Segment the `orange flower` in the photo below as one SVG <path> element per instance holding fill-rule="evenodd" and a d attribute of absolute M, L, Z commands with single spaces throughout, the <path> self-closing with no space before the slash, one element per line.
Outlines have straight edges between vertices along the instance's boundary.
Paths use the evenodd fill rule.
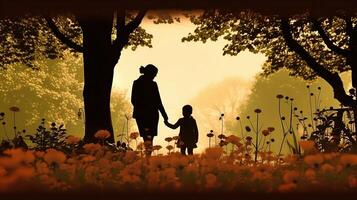
<path fill-rule="evenodd" d="M 289 192 L 296 189 L 297 188 L 297 184 L 293 183 L 285 183 L 287 184 L 283 184 L 278 187 L 278 190 L 281 192 Z"/>
<path fill-rule="evenodd" d="M 73 145 L 78 144 L 78 143 L 80 140 L 81 139 L 75 136 L 69 135 L 66 139 L 66 143 L 70 145 Z"/>
<path fill-rule="evenodd" d="M 305 171 L 305 175 L 307 179 L 311 180 L 315 180 L 316 176 L 316 172 L 312 169 L 308 169 Z"/>
<path fill-rule="evenodd" d="M 45 154 L 45 152 L 41 151 L 35 151 L 34 153 L 37 158 L 42 158 Z"/>
<path fill-rule="evenodd" d="M 132 151 L 127 151 L 125 154 L 124 158 L 123 156 L 123 161 L 126 163 L 131 163 L 135 161 L 137 157 L 136 153 Z"/>
<path fill-rule="evenodd" d="M 357 180 L 354 175 L 349 175 L 348 179 L 348 183 L 349 187 L 354 188 L 356 188 L 357 186 Z"/>
<path fill-rule="evenodd" d="M 206 183 L 205 187 L 208 188 L 216 188 L 217 186 L 217 178 L 214 174 L 208 173 L 210 174 L 205 175 L 205 179 Z"/>
<path fill-rule="evenodd" d="M 321 166 L 321 170 L 324 172 L 330 172 L 335 171 L 335 168 L 330 164 L 326 163 Z"/>
<path fill-rule="evenodd" d="M 30 167 L 19 167 L 21 168 L 17 168 L 12 174 L 13 177 L 15 177 L 15 179 L 20 179 L 25 180 L 33 178 L 34 174 L 35 176 L 34 169 Z"/>
<path fill-rule="evenodd" d="M 94 156 L 88 155 L 82 158 L 83 163 L 84 162 L 91 162 L 96 160 L 96 158 Z"/>
<path fill-rule="evenodd" d="M 94 137 L 95 135 L 95 138 L 103 140 L 109 138 L 111 134 L 108 130 L 99 130 L 95 133 Z"/>
<path fill-rule="evenodd" d="M 115 161 L 111 162 L 111 165 L 113 169 L 123 169 L 125 167 L 123 163 L 119 161 Z"/>
<path fill-rule="evenodd" d="M 0 177 L 4 176 L 7 172 L 5 169 L 0 166 Z"/>
<path fill-rule="evenodd" d="M 149 188 L 152 189 L 158 189 L 156 188 L 160 183 L 160 172 L 153 171 L 149 171 L 146 175 L 146 178 L 149 184 L 148 185 Z"/>
<path fill-rule="evenodd" d="M 337 152 L 332 152 L 330 153 L 324 153 L 324 155 L 323 155 L 325 160 L 327 160 L 325 161 L 331 160 L 335 158 L 341 154 Z"/>
<path fill-rule="evenodd" d="M 9 149 L 4 151 L 4 154 L 8 156 L 6 157 L 0 157 L 0 166 L 2 166 L 6 168 L 15 168 L 22 164 L 29 164 L 33 162 L 35 158 L 35 157 L 32 152 L 33 151 L 25 151 L 21 149 Z"/>
<path fill-rule="evenodd" d="M 205 152 L 205 157 L 209 159 L 215 159 L 215 160 L 220 158 L 223 152 L 223 148 L 219 147 L 213 147 L 211 148 L 207 148 Z"/>
<path fill-rule="evenodd" d="M 302 140 L 298 142 L 300 143 L 299 144 L 301 148 L 305 151 L 310 151 L 314 149 L 315 149 L 315 142 L 310 140 L 305 140 L 307 141 Z"/>
<path fill-rule="evenodd" d="M 283 179 L 285 183 L 295 183 L 295 185 L 298 181 L 300 174 L 299 172 L 293 170 L 291 171 L 286 171 L 283 176 Z"/>
<path fill-rule="evenodd" d="M 236 145 L 238 146 L 240 143 L 240 138 L 234 135 L 229 135 L 231 136 L 226 137 L 226 141 Z"/>
<path fill-rule="evenodd" d="M 353 154 L 345 154 L 341 156 L 340 159 L 340 164 L 341 164 L 346 167 L 354 166 L 357 165 L 357 155 Z"/>
<path fill-rule="evenodd" d="M 311 166 L 318 167 L 323 163 L 324 159 L 322 155 L 321 154 L 317 154 L 315 155 L 309 155 L 304 158 L 305 163 L 306 163 Z"/>
<path fill-rule="evenodd" d="M 289 155 L 285 156 L 283 160 L 288 163 L 295 163 L 297 161 L 298 157 L 295 155 Z"/>
<path fill-rule="evenodd" d="M 37 173 L 42 174 L 48 174 L 50 171 L 47 164 L 44 162 L 36 162 L 36 169 Z"/>
<path fill-rule="evenodd" d="M 171 166 L 177 169 L 182 169 L 188 165 L 189 161 L 188 157 L 184 156 L 181 156 L 181 154 L 176 155 L 172 154 L 171 158 L 170 156 L 170 161 L 169 161 Z"/>
<path fill-rule="evenodd" d="M 55 150 L 56 149 L 48 149 L 46 152 L 45 156 L 44 154 L 44 160 L 49 164 L 53 164 L 53 163 L 57 164 L 61 164 L 61 163 L 65 162 L 66 158 L 66 156 L 63 152 Z"/>
<path fill-rule="evenodd" d="M 83 147 L 86 152 L 92 154 L 93 154 L 101 149 L 101 145 L 100 144 L 88 143 L 90 144 L 85 144 Z"/>

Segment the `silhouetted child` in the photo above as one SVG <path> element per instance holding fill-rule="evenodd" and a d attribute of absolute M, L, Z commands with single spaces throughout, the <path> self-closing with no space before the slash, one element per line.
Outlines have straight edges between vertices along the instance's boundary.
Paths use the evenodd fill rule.
<path fill-rule="evenodd" d="M 186 156 L 186 149 L 187 147 L 188 154 L 191 155 L 193 154 L 193 148 L 197 147 L 196 143 L 198 142 L 198 130 L 196 122 L 196 120 L 191 116 L 192 112 L 192 106 L 188 105 L 185 105 L 182 109 L 182 111 L 183 117 L 178 120 L 175 124 L 171 124 L 167 121 L 165 121 L 165 125 L 173 129 L 180 127 L 179 137 L 178 144 L 181 149 L 181 153 Z"/>

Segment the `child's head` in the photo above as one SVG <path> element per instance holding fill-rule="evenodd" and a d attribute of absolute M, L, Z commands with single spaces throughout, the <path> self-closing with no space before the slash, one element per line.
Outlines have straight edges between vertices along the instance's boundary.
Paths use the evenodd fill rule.
<path fill-rule="evenodd" d="M 193 110 L 191 105 L 185 105 L 184 107 L 183 105 L 182 112 L 182 113 L 184 117 L 188 117 L 192 114 L 192 110 Z"/>

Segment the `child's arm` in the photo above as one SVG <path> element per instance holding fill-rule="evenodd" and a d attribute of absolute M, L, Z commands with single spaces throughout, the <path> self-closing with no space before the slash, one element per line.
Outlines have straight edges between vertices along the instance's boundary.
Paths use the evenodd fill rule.
<path fill-rule="evenodd" d="M 166 126 L 172 129 L 175 129 L 179 127 L 180 125 L 180 120 L 179 120 L 174 124 L 172 124 L 167 121 L 164 122 Z"/>

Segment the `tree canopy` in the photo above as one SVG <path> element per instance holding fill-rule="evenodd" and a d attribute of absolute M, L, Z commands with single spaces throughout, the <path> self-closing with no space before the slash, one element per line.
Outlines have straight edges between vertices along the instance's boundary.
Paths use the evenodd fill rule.
<path fill-rule="evenodd" d="M 355 63 L 355 40 L 357 32 L 357 19 L 355 14 L 351 16 L 343 13 L 335 16 L 317 18 L 307 13 L 288 17 L 276 15 L 267 16 L 250 11 L 243 11 L 235 12 L 215 9 L 205 11 L 197 15 L 191 15 L 190 18 L 193 23 L 197 25 L 196 29 L 181 41 L 200 41 L 205 42 L 208 40 L 217 41 L 220 37 L 227 41 L 227 45 L 223 48 L 223 54 L 232 55 L 236 55 L 242 51 L 247 49 L 252 52 L 256 53 L 261 52 L 267 57 L 267 62 L 263 65 L 264 75 L 272 74 L 283 68 L 289 69 L 290 75 L 303 77 L 308 80 L 314 79 L 319 76 L 326 80 L 334 89 L 334 95 L 340 102 L 346 105 L 351 105 L 355 104 L 346 92 L 341 79 L 337 73 L 352 70 Z M 353 82 L 353 86 L 356 87 L 356 75 L 352 75 Z"/>
<path fill-rule="evenodd" d="M 69 50 L 74 53 L 83 53 L 83 47 L 82 45 L 83 41 L 82 30 L 74 15 L 62 15 L 51 18 L 48 16 L 34 16 L 28 15 L 28 16 L 15 19 L 13 18 L 8 18 L 0 19 L 0 68 L 6 68 L 6 65 L 17 63 L 21 63 L 35 69 L 39 67 L 36 63 L 44 59 L 50 59 L 63 58 L 65 50 Z M 139 27 L 131 34 L 128 42 L 125 46 L 134 50 L 139 46 L 143 46 L 152 47 L 151 42 L 153 36 L 145 31 L 145 30 Z M 126 17 L 127 21 L 134 18 L 133 13 L 129 12 Z M 116 30 L 113 28 L 113 38 L 115 39 Z"/>

